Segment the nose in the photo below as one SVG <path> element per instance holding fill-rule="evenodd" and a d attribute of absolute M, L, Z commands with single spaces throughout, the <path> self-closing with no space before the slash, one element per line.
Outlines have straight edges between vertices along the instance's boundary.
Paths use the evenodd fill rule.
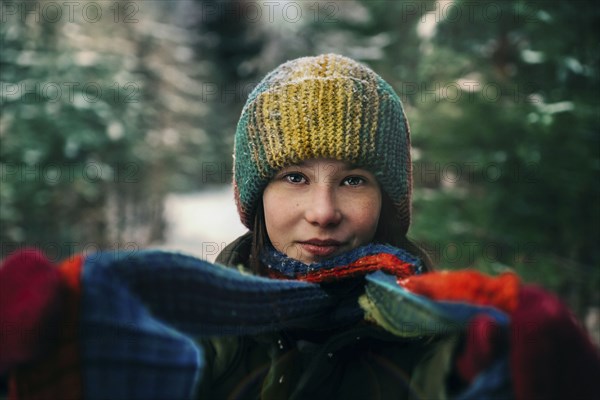
<path fill-rule="evenodd" d="M 328 185 L 321 186 L 317 185 L 312 187 L 310 199 L 305 212 L 305 219 L 312 225 L 322 227 L 330 227 L 338 225 L 342 218 L 342 213 L 336 198 L 335 188 Z"/>

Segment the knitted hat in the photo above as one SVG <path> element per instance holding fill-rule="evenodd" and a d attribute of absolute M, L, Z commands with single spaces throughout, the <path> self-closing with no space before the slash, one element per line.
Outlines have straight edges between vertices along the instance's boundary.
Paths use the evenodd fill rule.
<path fill-rule="evenodd" d="M 255 213 L 264 189 L 272 177 L 285 166 L 314 158 L 330 158 L 347 162 L 370 171 L 375 175 L 382 188 L 395 204 L 405 233 L 410 222 L 410 205 L 412 188 L 409 127 L 399 98 L 389 84 L 369 68 L 351 59 L 336 54 L 327 54 L 314 57 L 305 57 L 286 62 L 268 74 L 251 93 L 243 109 L 236 131 L 234 155 L 234 188 L 237 207 L 243 224 L 252 230 Z"/>

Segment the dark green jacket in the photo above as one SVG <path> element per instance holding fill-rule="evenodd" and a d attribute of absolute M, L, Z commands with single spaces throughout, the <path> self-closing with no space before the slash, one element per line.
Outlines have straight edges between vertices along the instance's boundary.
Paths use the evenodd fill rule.
<path fill-rule="evenodd" d="M 342 330 L 315 332 L 282 332 L 275 334 L 241 337 L 228 337 L 202 341 L 206 356 L 206 365 L 199 391 L 199 399 L 257 399 L 272 400 L 295 399 L 358 399 L 362 400 L 391 399 L 445 399 L 447 375 L 456 338 L 451 337 L 439 338 L 428 337 L 417 340 L 410 340 L 399 338 L 370 323 L 361 322 Z M 234 267 L 246 265 L 250 252 L 251 236 L 244 235 L 224 249 L 217 259 L 218 263 Z"/>

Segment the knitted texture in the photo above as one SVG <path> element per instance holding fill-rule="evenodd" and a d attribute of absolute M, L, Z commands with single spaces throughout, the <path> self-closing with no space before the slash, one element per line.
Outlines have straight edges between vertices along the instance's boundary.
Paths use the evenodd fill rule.
<path fill-rule="evenodd" d="M 289 165 L 313 158 L 329 158 L 344 161 L 371 171 L 394 203 L 399 215 L 402 227 L 406 232 L 410 222 L 410 200 L 412 188 L 409 127 L 399 98 L 389 84 L 369 68 L 348 58 L 333 53 L 314 57 L 304 57 L 284 63 L 266 76 L 251 93 L 243 110 L 236 130 L 234 156 L 234 186 L 236 202 L 242 223 L 251 230 L 256 208 L 265 187 L 276 172 Z"/>
<path fill-rule="evenodd" d="M 486 316 L 505 333 L 510 329 L 510 372 L 503 364 L 507 354 L 503 351 L 481 358 L 479 353 L 487 344 L 476 338 L 477 359 L 468 361 L 476 375 L 467 395 L 458 398 L 498 398 L 487 394 L 510 389 L 508 373 L 513 380 L 516 398 L 597 398 L 599 358 L 590 340 L 558 300 L 538 289 L 524 288 L 518 292 L 518 309 L 508 314 L 495 307 L 492 296 L 455 296 L 451 286 L 437 285 L 436 280 L 458 283 L 454 277 L 439 276 L 429 283 L 444 295 L 427 293 L 425 280 L 412 286 L 422 294 L 411 292 L 397 282 L 399 277 L 380 271 L 368 274 L 359 307 L 354 297 L 341 294 L 314 283 L 249 276 L 233 268 L 226 268 L 191 257 L 162 251 L 143 251 L 132 254 L 107 252 L 73 258 L 60 266 L 59 271 L 66 288 L 64 322 L 55 348 L 40 358 L 30 360 L 15 370 L 10 384 L 11 398 L 30 399 L 48 398 L 97 399 L 117 398 L 140 399 L 189 398 L 193 396 L 205 362 L 202 346 L 194 338 L 221 335 L 245 335 L 301 329 L 346 327 L 366 318 L 401 338 L 412 339 L 465 332 L 473 318 Z M 54 268 L 47 262 L 30 252 L 21 263 L 29 270 Z M 13 282 L 20 277 L 21 271 L 8 265 L 3 278 Z M 22 305 L 13 300 L 3 306 L 8 313 Z M 420 275 L 402 282 L 421 281 Z M 22 343 L 14 343 L 18 349 L 29 340 L 25 337 Z M 494 291 L 496 286 L 485 284 L 487 290 Z M 466 275 L 458 274 L 457 279 L 471 279 Z M 0 362 L 7 355 L 0 353 Z"/>
<path fill-rule="evenodd" d="M 421 261 L 402 249 L 387 245 L 371 243 L 354 249 L 348 252 L 319 263 L 306 264 L 289 257 L 270 246 L 261 253 L 261 260 L 268 269 L 268 276 L 272 278 L 299 280 L 309 282 L 328 282 L 362 275 L 379 270 L 389 273 L 401 280 L 423 272 Z"/>
<path fill-rule="evenodd" d="M 61 263 L 57 268 L 39 253 L 25 252 L 16 256 L 23 259 L 21 266 L 26 266 L 29 273 L 33 272 L 30 266 L 35 262 L 38 269 L 44 268 L 48 271 L 44 275 L 51 270 L 59 273 L 62 298 L 62 323 L 58 327 L 51 324 L 40 327 L 40 332 L 47 334 L 54 330 L 58 332 L 58 336 L 53 338 L 55 340 L 51 349 L 33 363 L 29 362 L 19 366 L 14 372 L 9 382 L 10 394 L 9 399 L 79 399 L 84 398 L 84 388 L 82 376 L 82 366 L 79 351 L 81 347 L 79 326 L 81 313 L 80 304 L 82 292 L 81 272 L 83 267 L 84 257 L 77 255 Z M 43 288 L 38 286 L 39 282 L 34 276 L 30 276 L 29 288 L 35 291 Z M 30 312 L 35 311 L 35 306 L 27 301 Z M 8 280 L 13 284 L 18 285 L 9 275 Z M 15 303 L 11 302 L 2 305 L 8 307 Z M 20 324 L 26 322 L 28 318 L 22 318 Z M 6 270 L 6 263 L 0 269 Z M 22 299 L 16 306 L 21 306 Z M 17 323 L 16 328 L 23 327 Z M 0 353 L 1 358 L 6 353 Z"/>
<path fill-rule="evenodd" d="M 6 371 L 9 366 L 22 363 L 43 352 L 44 348 L 55 338 L 57 332 L 49 332 L 48 326 L 56 326 L 61 305 L 61 299 L 64 289 L 60 274 L 39 250 L 32 249 L 24 249 L 13 254 L 5 260 L 0 272 L 0 374 Z"/>
<path fill-rule="evenodd" d="M 398 284 L 398 279 L 381 271 L 377 271 L 366 276 L 366 295 L 362 296 L 359 301 L 366 313 L 365 317 L 400 337 L 412 337 L 426 335 L 441 335 L 455 333 L 464 331 L 471 319 L 477 315 L 487 315 L 499 324 L 505 327 L 509 322 L 508 315 L 491 304 L 474 304 L 468 298 L 464 301 L 443 301 L 415 294 Z M 422 274 L 426 276 L 430 274 Z"/>
<path fill-rule="evenodd" d="M 446 271 L 434 272 L 418 277 L 409 277 L 398 282 L 404 288 L 416 294 L 436 300 L 453 301 L 468 301 L 473 304 L 486 305 L 491 305 L 507 313 L 513 312 L 517 307 L 520 282 L 519 278 L 516 274 L 508 272 L 503 273 L 496 277 L 491 277 L 475 270 L 461 270 L 450 273 Z"/>

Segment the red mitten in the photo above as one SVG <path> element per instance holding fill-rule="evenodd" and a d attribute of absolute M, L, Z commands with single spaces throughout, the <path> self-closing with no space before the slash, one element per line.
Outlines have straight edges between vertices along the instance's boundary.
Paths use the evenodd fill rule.
<path fill-rule="evenodd" d="M 517 276 L 513 274 L 503 274 L 497 277 L 489 277 L 471 269 L 453 272 L 438 272 L 415 276 L 398 281 L 401 285 L 413 292 L 435 300 L 464 301 L 476 304 L 494 306 L 508 313 L 510 317 L 510 330 L 508 338 L 492 318 L 482 315 L 473 318 L 467 330 L 464 348 L 456 358 L 457 373 L 465 382 L 471 382 L 477 375 L 488 367 L 502 354 L 509 352 L 511 376 L 516 399 L 585 399 L 600 398 L 600 355 L 587 334 L 577 322 L 566 306 L 554 295 L 536 286 L 519 284 Z"/>
<path fill-rule="evenodd" d="M 536 286 L 529 285 L 522 288 L 519 295 L 519 304 L 512 316 L 510 346 L 511 369 L 516 399 L 600 399 L 600 357 L 598 351 L 592 343 L 588 335 L 577 322 L 564 304 L 554 295 Z"/>
<path fill-rule="evenodd" d="M 600 398 L 600 355 L 587 334 L 581 327 L 567 308 L 556 296 L 535 286 L 524 285 L 519 292 L 518 306 L 511 314 L 510 333 L 507 337 L 498 324 L 489 316 L 481 315 L 474 318 L 469 325 L 467 332 L 463 351 L 457 356 L 456 365 L 458 374 L 464 381 L 469 383 L 481 372 L 492 365 L 499 355 L 509 351 L 510 367 L 514 393 L 517 400 L 541 399 L 591 399 Z"/>
<path fill-rule="evenodd" d="M 60 313 L 64 291 L 64 286 L 59 272 L 40 251 L 33 249 L 22 249 L 9 256 L 0 267 L 0 373 L 18 365 L 32 360 L 44 350 L 56 336 L 58 330 Z"/>

